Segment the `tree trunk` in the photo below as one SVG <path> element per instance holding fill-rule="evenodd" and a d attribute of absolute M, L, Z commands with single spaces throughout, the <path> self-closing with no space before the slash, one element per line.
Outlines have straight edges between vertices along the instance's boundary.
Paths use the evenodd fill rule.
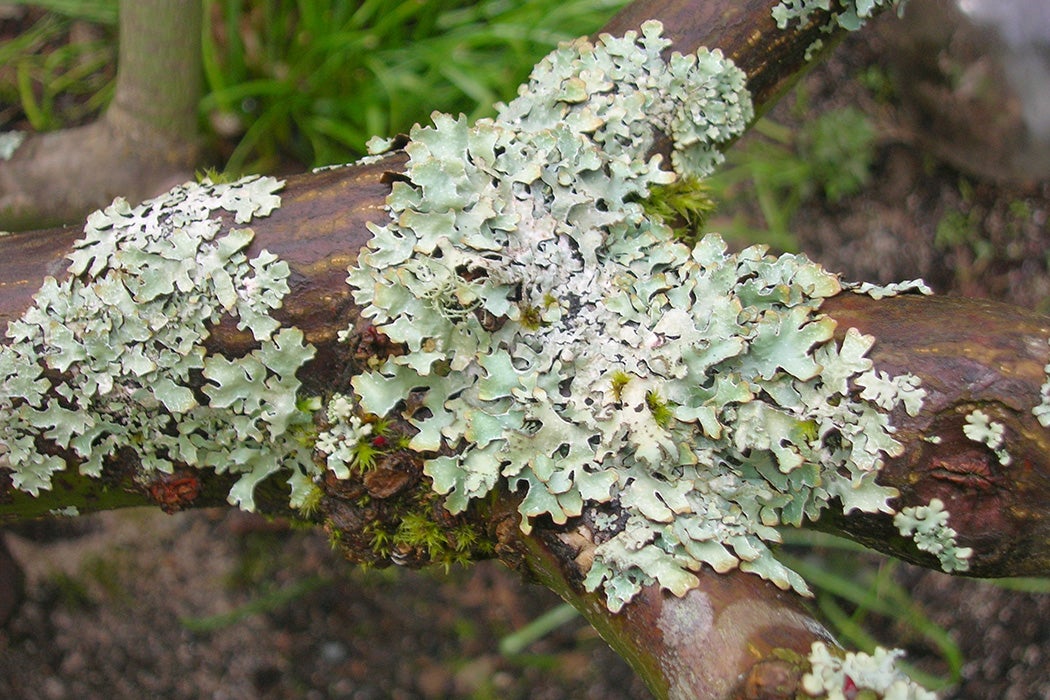
<path fill-rule="evenodd" d="M 20 230 L 73 223 L 120 195 L 136 201 L 156 195 L 191 176 L 198 163 L 199 147 L 197 106 L 201 92 L 201 36 L 202 8 L 200 0 L 137 0 L 120 2 L 119 62 L 114 100 L 96 122 L 81 127 L 29 136 L 7 160 L 0 159 L 0 230 Z"/>

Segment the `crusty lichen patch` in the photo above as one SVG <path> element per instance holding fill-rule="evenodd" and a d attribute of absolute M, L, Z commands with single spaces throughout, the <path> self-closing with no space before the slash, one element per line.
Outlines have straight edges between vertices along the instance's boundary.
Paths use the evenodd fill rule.
<path fill-rule="evenodd" d="M 655 188 L 706 176 L 754 116 L 743 73 L 716 51 L 663 57 L 670 43 L 652 21 L 638 33 L 567 44 L 540 63 L 516 99 L 474 126 L 442 114 L 412 131 L 405 174 L 386 200 L 392 220 L 379 228 L 348 277 L 356 300 L 380 332 L 407 349 L 353 379 L 354 395 L 332 395 L 320 430 L 310 421 L 321 400 L 297 397 L 296 371 L 313 355 L 300 330 L 281 327 L 270 315 L 287 293 L 288 266 L 264 251 L 249 259 L 250 228 L 225 229 L 214 211 L 227 210 L 241 226 L 279 206 L 278 182 L 269 178 L 183 187 L 134 209 L 121 201 L 91 217 L 64 282 L 47 281 L 30 310 L 7 330 L 11 343 L 0 351 L 0 460 L 18 488 L 37 494 L 72 455 L 86 474 L 97 475 L 118 449 L 133 449 L 146 475 L 186 466 L 240 474 L 229 500 L 250 510 L 254 485 L 278 471 L 291 482 L 293 507 L 316 502 L 322 468 L 336 481 L 361 474 L 381 435 L 375 425 L 411 399 L 412 411 L 402 416 L 416 431 L 404 447 L 426 457 L 425 471 L 452 514 L 501 485 L 522 494 L 522 528 L 586 515 L 598 543 L 584 583 L 617 610 L 651 582 L 683 596 L 705 565 L 721 572 L 738 567 L 803 592 L 806 583 L 774 559 L 767 546 L 780 540 L 776 527 L 818 517 L 833 502 L 848 510 L 892 512 L 886 501 L 897 493 L 874 481 L 884 459 L 901 451 L 887 416 L 896 409 L 917 413 L 925 394 L 916 377 L 877 374 L 866 356 L 874 340 L 851 329 L 835 342 L 833 321 L 820 313 L 821 300 L 843 290 L 838 278 L 800 256 L 769 257 L 760 246 L 734 254 L 714 234 L 686 246 L 647 204 Z M 242 358 L 207 353 L 208 327 L 226 316 L 252 332 L 259 348 Z M 430 549 L 426 530 L 383 531 L 413 550 Z M 666 144 L 670 159 L 652 154 Z"/>
<path fill-rule="evenodd" d="M 1050 363 L 1044 366 L 1044 372 L 1046 376 L 1046 380 L 1042 385 L 1040 391 L 1040 402 L 1033 408 L 1032 412 L 1036 417 L 1039 423 L 1044 427 L 1050 428 Z"/>
<path fill-rule="evenodd" d="M 313 471 L 310 450 L 298 437 L 310 414 L 298 405 L 296 371 L 313 353 L 298 329 L 282 329 L 270 315 L 287 292 L 288 266 L 264 250 L 250 259 L 245 252 L 254 235 L 249 227 L 224 227 L 218 213 L 229 212 L 240 226 L 279 207 L 281 182 L 272 178 L 249 178 L 230 184 L 187 184 L 134 208 L 122 199 L 89 217 L 84 236 L 73 249 L 68 276 L 61 282 L 48 278 L 35 298 L 35 305 L 6 329 L 10 344 L 0 348 L 0 466 L 11 470 L 13 485 L 32 494 L 51 487 L 51 474 L 66 468 L 65 454 L 75 457 L 83 474 L 98 476 L 118 450 L 133 450 L 145 475 L 171 472 L 175 463 L 241 475 L 229 496 L 231 502 L 252 509 L 254 484 L 283 467 L 288 468 L 295 495 L 305 493 Z M 209 326 L 226 317 L 236 317 L 239 328 L 250 330 L 259 347 L 244 357 L 230 358 L 205 352 Z"/>
<path fill-rule="evenodd" d="M 349 273 L 356 300 L 380 330 L 409 350 L 352 381 L 362 410 L 381 416 L 393 411 L 411 391 L 426 393 L 410 448 L 433 455 L 424 467 L 453 513 L 502 484 L 525 495 L 520 507 L 525 531 L 539 518 L 559 523 L 586 513 L 600 532 L 586 587 L 604 590 L 610 609 L 617 610 L 644 585 L 655 582 L 682 596 L 705 564 L 720 572 L 739 567 L 803 592 L 806 584 L 772 557 L 766 543 L 780 541 L 776 526 L 815 518 L 837 498 L 846 510 L 886 511 L 893 491 L 874 482 L 885 457 L 901 452 L 886 415 L 899 405 L 914 414 L 925 394 L 915 377 L 877 375 L 865 356 L 874 340 L 850 329 L 840 344 L 832 339 L 835 322 L 819 313 L 821 300 L 842 290 L 837 278 L 801 256 L 769 257 L 760 246 L 732 255 L 716 235 L 689 247 L 676 241 L 668 225 L 641 206 L 653 187 L 707 174 L 720 158 L 718 146 L 740 134 L 753 114 L 742 73 L 716 51 L 662 58 L 669 44 L 652 21 L 640 33 L 564 45 L 539 65 L 530 81 L 496 118 L 473 125 L 444 115 L 411 133 L 405 182 L 396 182 L 387 203 L 391 214 Z M 671 163 L 651 153 L 661 134 L 670 138 Z"/>
<path fill-rule="evenodd" d="M 829 34 L 840 29 L 851 31 L 859 30 L 872 17 L 883 8 L 896 7 L 899 13 L 903 11 L 907 0 L 783 0 L 772 9 L 772 15 L 780 29 L 784 29 L 794 22 L 805 25 L 811 21 L 811 16 L 820 11 L 827 13 L 827 19 L 820 29 L 822 33 Z M 825 47 L 824 39 L 818 38 L 807 47 L 805 58 L 809 62 L 815 53 Z"/>

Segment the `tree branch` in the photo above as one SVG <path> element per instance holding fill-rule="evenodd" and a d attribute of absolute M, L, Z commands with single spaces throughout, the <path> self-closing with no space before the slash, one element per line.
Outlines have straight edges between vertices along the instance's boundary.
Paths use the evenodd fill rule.
<path fill-rule="evenodd" d="M 552 471 L 597 434 L 572 435 L 582 411 L 564 395 L 592 365 L 558 383 L 524 374 L 546 348 L 523 345 L 503 364 L 495 341 L 465 363 L 481 387 L 458 386 L 461 358 L 454 353 L 417 367 L 447 331 L 420 338 L 395 307 L 430 304 L 416 319 L 421 328 L 446 315 L 453 332 L 465 327 L 486 340 L 511 323 L 532 331 L 578 322 L 597 312 L 555 285 L 537 305 L 525 298 L 528 278 L 499 300 L 481 298 L 476 290 L 504 273 L 489 254 L 454 266 L 448 284 L 414 297 L 402 290 L 433 281 L 433 260 L 467 254 L 448 243 L 406 239 L 448 212 L 474 212 L 492 204 L 492 236 L 511 226 L 482 191 L 466 205 L 456 199 L 460 164 L 433 154 L 459 138 L 481 142 L 468 165 L 491 167 L 518 142 L 482 150 L 509 130 L 536 149 L 555 128 L 530 132 L 520 125 L 536 118 L 518 103 L 521 114 L 471 132 L 450 118 L 415 132 L 412 146 L 365 164 L 290 178 L 282 188 L 267 179 L 181 189 L 142 211 L 116 207 L 90 221 L 89 239 L 72 252 L 75 285 L 59 288 L 44 281 L 65 263 L 28 235 L 1 238 L 0 319 L 10 324 L 14 365 L 42 354 L 53 400 L 43 416 L 29 398 L 9 400 L 7 409 L 25 423 L 49 428 L 34 437 L 38 469 L 0 471 L 0 517 L 25 516 L 25 497 L 14 493 L 15 476 L 38 489 L 59 459 L 69 463 L 53 480 L 87 468 L 93 444 L 72 449 L 69 407 L 78 399 L 63 352 L 82 351 L 63 331 L 80 323 L 90 332 L 128 324 L 135 339 L 145 332 L 125 310 L 104 323 L 91 315 L 49 323 L 70 299 L 97 298 L 155 319 L 153 304 L 166 302 L 173 317 L 197 306 L 186 328 L 153 327 L 165 348 L 195 338 L 183 356 L 115 358 L 130 374 L 153 377 L 151 365 L 170 361 L 173 374 L 135 384 L 104 408 L 162 445 L 148 453 L 138 438 L 104 456 L 108 492 L 125 488 L 170 510 L 214 501 L 217 494 L 262 510 L 294 511 L 325 526 L 352 560 L 413 565 L 495 556 L 538 577 L 580 608 L 662 697 L 794 697 L 799 687 L 816 694 L 804 673 L 823 659 L 815 649 L 828 638 L 787 593 L 741 570 L 759 571 L 783 588 L 802 587 L 760 547 L 772 521 L 800 522 L 833 481 L 848 512 L 818 521 L 902 556 L 988 575 L 1047 572 L 1045 504 L 1047 435 L 1033 411 L 1042 404 L 1050 331 L 1044 319 L 986 304 L 911 296 L 878 299 L 839 290 L 838 281 L 800 259 L 726 256 L 710 238 L 691 251 L 674 243 L 664 222 L 644 217 L 629 195 L 592 199 L 569 217 L 563 248 L 567 263 L 585 265 L 589 242 L 571 239 L 573 218 L 616 212 L 638 219 L 637 254 L 671 255 L 669 264 L 633 272 L 629 247 L 617 239 L 617 289 L 631 289 L 627 304 L 611 288 L 607 307 L 627 315 L 623 333 L 653 354 L 625 371 L 601 371 L 587 400 L 622 418 L 608 454 L 566 477 Z M 638 3 L 610 25 L 618 31 L 652 15 L 666 20 L 681 50 L 720 44 L 745 70 L 759 111 L 793 78 L 829 15 L 816 12 L 804 26 L 774 29 L 770 1 L 739 4 Z M 559 202 L 535 193 L 572 185 L 525 163 L 512 180 L 478 178 L 514 193 L 497 202 L 521 221 L 540 216 L 533 234 L 541 236 Z M 684 491 L 672 479 L 700 468 L 692 450 L 725 471 L 722 485 L 745 494 L 708 523 L 695 499 L 727 497 L 706 481 Z M 575 172 L 581 182 L 629 162 L 649 194 L 671 179 L 693 177 L 689 162 L 674 174 L 627 150 L 622 160 Z M 937 500 L 948 504 L 957 550 L 899 534 L 922 522 Z M 493 467 L 481 451 L 511 432 L 525 447 L 500 453 L 494 474 L 507 480 L 488 489 L 477 485 Z M 801 492 L 747 494 L 742 475 L 750 469 L 772 484 L 796 480 Z M 656 454 L 675 420 L 691 427 L 696 442 Z M 651 145 L 677 158 L 691 153 L 670 127 Z M 292 470 L 292 503 L 265 475 L 282 465 Z M 600 124 L 580 129 L 559 149 L 590 149 Z M 722 323 L 732 331 L 705 336 L 690 347 L 678 333 Z M 122 275 L 118 289 L 76 286 L 115 270 Z M 586 343 L 566 347 L 555 359 L 558 372 L 588 350 Z M 509 266 L 537 252 L 553 235 L 507 254 Z M 209 269 L 205 288 L 180 264 L 193 257 Z M 625 477 L 607 471 L 622 450 L 636 453 Z M 660 40 L 653 24 L 628 49 L 646 52 Z M 677 367 L 701 366 L 691 386 L 675 386 Z M 752 530 L 735 529 L 756 503 L 766 503 Z M 560 57 L 580 61 L 598 49 L 578 44 Z M 554 104 L 576 104 L 578 74 Z M 479 458 L 459 471 L 444 471 L 469 449 Z M 39 377 L 12 366 L 7 380 L 33 384 Z M 478 402 L 455 414 L 449 408 L 472 390 Z M 635 301 L 681 323 L 647 319 Z M 727 278 L 733 283 L 707 299 L 700 290 Z M 687 294 L 670 285 L 642 287 L 678 274 Z M 88 390 L 100 392 L 93 365 L 82 372 Z M 592 117 L 565 107 L 555 123 Z M 724 541 L 703 539 L 706 526 L 730 532 Z M 26 349 L 36 328 L 56 339 Z M 670 361 L 657 382 L 643 365 Z M 541 399 L 562 393 L 560 418 Z M 20 323 L 38 287 L 37 316 Z M 716 442 L 732 455 L 724 458 L 702 450 Z M 511 397 L 528 403 L 518 424 Z M 190 455 L 213 469 L 185 470 Z M 144 224 L 147 219 L 171 235 L 171 243 Z M 188 259 L 171 254 L 168 246 L 188 246 Z M 374 243 L 383 224 L 394 243 Z M 385 261 L 422 253 L 400 268 Z M 737 134 L 731 131 L 712 147 L 724 148 Z M 729 425 L 749 410 L 752 424 Z M 786 432 L 760 441 L 773 424 Z M 454 203 L 426 209 L 428 197 Z M 840 374 L 826 377 L 817 358 Z M 886 510 L 911 520 L 894 524 Z M 345 279 L 350 266 L 358 298 Z M 153 427 L 152 414 L 172 420 Z M 948 537 L 944 523 L 931 536 Z"/>
<path fill-rule="evenodd" d="M 880 482 L 900 490 L 898 507 L 927 503 L 936 498 L 947 505 L 961 544 L 974 548 L 968 573 L 979 576 L 1044 576 L 1050 573 L 1050 525 L 1045 504 L 1050 503 L 1050 434 L 1033 413 L 1047 379 L 1046 366 L 1050 358 L 1050 318 L 997 302 L 962 298 L 906 296 L 876 300 L 848 293 L 830 301 L 825 309 L 838 323 L 839 333 L 853 327 L 878 339 L 871 353 L 877 369 L 891 375 L 909 371 L 919 377 L 928 393 L 921 411 L 914 417 L 899 409 L 892 415 L 898 438 L 906 447 L 901 456 L 889 460 L 880 473 Z M 936 559 L 927 553 L 915 552 L 901 537 L 888 516 L 854 513 L 843 518 L 833 517 L 817 526 L 845 533 L 868 546 L 926 566 L 936 566 Z M 965 433 L 978 410 L 1003 427 L 1002 446 L 995 449 Z"/>

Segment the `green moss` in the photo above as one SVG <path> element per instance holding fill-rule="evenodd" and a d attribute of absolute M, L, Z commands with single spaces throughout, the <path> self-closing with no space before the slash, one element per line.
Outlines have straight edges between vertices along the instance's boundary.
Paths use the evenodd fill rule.
<path fill-rule="evenodd" d="M 703 179 L 693 176 L 684 176 L 669 184 L 652 186 L 648 198 L 641 201 L 641 205 L 649 216 L 659 218 L 670 226 L 676 239 L 689 245 L 696 243 L 708 218 L 717 209 L 717 205 L 711 194 L 711 188 Z"/>
<path fill-rule="evenodd" d="M 343 531 L 329 519 L 324 522 L 324 528 L 328 539 L 329 545 L 333 550 L 341 549 L 343 538 Z"/>
<path fill-rule="evenodd" d="M 393 545 L 414 549 L 424 550 L 434 562 L 444 561 L 451 546 L 449 540 L 443 529 L 427 515 L 418 513 L 407 513 L 403 518 L 397 530 L 392 539 Z"/>
<path fill-rule="evenodd" d="M 298 510 L 299 515 L 306 520 L 311 520 L 317 514 L 325 492 L 315 484 L 311 484 L 302 497 Z"/>
<path fill-rule="evenodd" d="M 366 527 L 366 531 L 370 536 L 370 545 L 373 552 L 383 559 L 388 559 L 392 553 L 394 542 L 394 534 L 381 524 L 377 522 L 371 523 Z"/>
<path fill-rule="evenodd" d="M 222 172 L 213 167 L 209 167 L 195 172 L 195 178 L 198 183 L 208 182 L 216 184 L 222 184 L 235 182 L 238 179 L 236 175 L 228 172 Z"/>
<path fill-rule="evenodd" d="M 492 553 L 491 543 L 479 533 L 474 525 L 459 519 L 435 518 L 435 509 L 441 509 L 433 492 L 423 486 L 391 502 L 384 503 L 382 516 L 366 525 L 365 532 L 371 549 L 378 559 L 417 565 L 440 565 L 446 569 L 455 564 L 465 564 Z"/>
<path fill-rule="evenodd" d="M 523 328 L 527 330 L 537 330 L 542 327 L 543 322 L 540 308 L 528 304 L 520 306 L 520 322 Z"/>
<path fill-rule="evenodd" d="M 611 380 L 611 391 L 616 401 L 621 401 L 623 390 L 630 381 L 632 376 L 623 370 L 616 370 L 612 373 Z"/>
<path fill-rule="evenodd" d="M 661 398 L 659 394 L 655 391 L 648 391 L 645 396 L 646 404 L 653 417 L 653 420 L 660 426 L 664 428 L 669 427 L 674 416 L 674 412 L 665 399 Z"/>

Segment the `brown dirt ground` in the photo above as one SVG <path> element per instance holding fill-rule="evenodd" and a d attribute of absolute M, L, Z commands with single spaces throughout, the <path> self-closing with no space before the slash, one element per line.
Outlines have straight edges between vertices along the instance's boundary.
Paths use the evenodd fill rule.
<path fill-rule="evenodd" d="M 5 537 L 26 574 L 26 598 L 13 619 L 0 630 L 0 698 L 26 699 L 161 698 L 500 698 L 624 700 L 649 696 L 627 667 L 578 619 L 557 629 L 513 658 L 499 654 L 499 640 L 560 603 L 552 594 L 489 562 L 449 572 L 361 571 L 340 560 L 320 533 L 296 531 L 243 514 L 212 511 L 168 515 L 134 510 L 9 531 Z M 906 114 L 876 98 L 851 78 L 862 68 L 884 61 L 875 35 L 851 41 L 803 81 L 813 110 L 857 103 L 875 117 L 883 132 L 870 188 L 834 206 L 817 198 L 804 205 L 793 222 L 803 251 L 849 278 L 883 282 L 923 276 L 937 291 L 999 298 L 1033 308 L 1050 309 L 1049 250 L 1050 182 L 1001 186 L 962 175 L 912 147 Z M 1030 700 L 1050 698 L 1050 595 L 1016 593 L 995 586 L 900 566 L 895 573 L 927 615 L 946 629 L 966 654 L 960 680 L 943 698 Z M 885 643 L 905 645 L 915 663 L 937 673 L 945 669 L 928 647 L 889 622 L 872 619 L 867 623 Z M 949 212 L 962 212 L 975 236 L 949 245 L 935 243 L 937 226 Z M 808 116 L 783 107 L 774 116 L 783 123 L 802 123 Z M 970 183 L 969 192 L 960 191 L 960 177 Z M 858 565 L 878 566 L 866 557 Z"/>

